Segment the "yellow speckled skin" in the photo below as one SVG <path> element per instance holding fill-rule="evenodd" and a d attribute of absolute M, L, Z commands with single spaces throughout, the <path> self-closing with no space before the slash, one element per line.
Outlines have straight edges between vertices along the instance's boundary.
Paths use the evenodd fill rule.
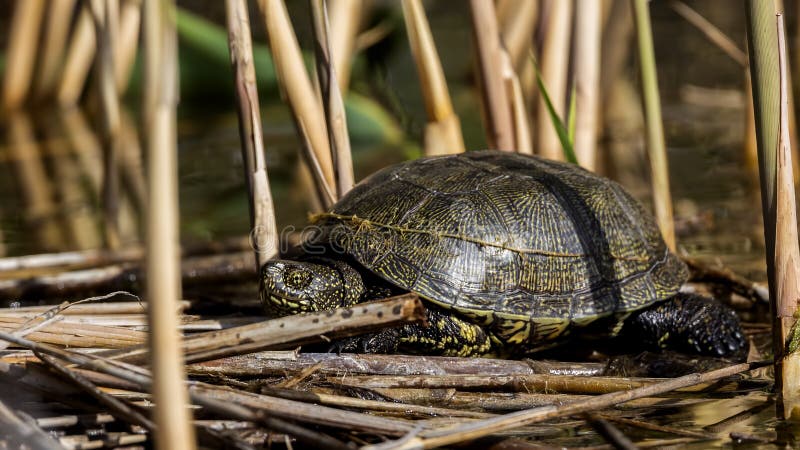
<path fill-rule="evenodd" d="M 598 318 L 615 314 L 622 318 L 630 312 L 673 296 L 689 275 L 684 264 L 667 249 L 651 216 L 617 184 L 573 165 L 505 152 L 481 151 L 458 155 L 419 159 L 390 167 L 367 178 L 337 203 L 331 212 L 315 217 L 324 232 L 314 242 L 332 245 L 387 281 L 456 312 L 472 322 L 483 325 L 502 344 L 518 344 L 535 347 Z"/>

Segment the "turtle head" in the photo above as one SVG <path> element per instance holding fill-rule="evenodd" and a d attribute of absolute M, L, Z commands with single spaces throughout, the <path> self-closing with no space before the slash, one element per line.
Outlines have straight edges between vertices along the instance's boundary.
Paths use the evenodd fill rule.
<path fill-rule="evenodd" d="M 270 312 L 280 316 L 299 313 L 326 310 L 344 306 L 349 306 L 357 302 L 365 290 L 360 275 L 349 265 L 336 261 L 326 261 L 322 263 L 305 262 L 286 260 L 275 260 L 267 262 L 262 268 L 260 283 L 261 299 L 266 309 Z"/>

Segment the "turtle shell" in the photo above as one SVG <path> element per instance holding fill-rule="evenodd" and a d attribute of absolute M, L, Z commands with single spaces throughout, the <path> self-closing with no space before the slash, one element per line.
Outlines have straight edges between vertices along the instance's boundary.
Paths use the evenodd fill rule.
<path fill-rule="evenodd" d="M 572 324 L 583 325 L 604 316 L 624 317 L 628 313 L 673 296 L 688 277 L 685 265 L 667 248 L 653 219 L 620 185 L 574 165 L 506 152 L 476 151 L 457 155 L 423 158 L 389 167 L 362 181 L 326 213 L 315 219 L 323 231 L 317 239 L 350 256 L 365 268 L 397 286 L 486 324 L 501 324 L 500 340 L 511 342 L 550 339 L 563 333 Z"/>

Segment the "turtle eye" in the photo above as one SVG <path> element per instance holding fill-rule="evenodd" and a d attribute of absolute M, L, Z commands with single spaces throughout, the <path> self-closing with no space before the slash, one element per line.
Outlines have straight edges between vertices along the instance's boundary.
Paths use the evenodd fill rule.
<path fill-rule="evenodd" d="M 299 268 L 289 268 L 285 273 L 283 278 L 287 286 L 294 289 L 302 289 L 307 287 L 311 282 L 312 278 L 312 274 L 307 270 Z"/>

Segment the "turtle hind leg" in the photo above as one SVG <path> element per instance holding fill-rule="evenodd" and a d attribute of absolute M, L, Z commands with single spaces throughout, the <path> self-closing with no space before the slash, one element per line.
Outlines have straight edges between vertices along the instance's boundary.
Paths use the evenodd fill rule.
<path fill-rule="evenodd" d="M 346 339 L 333 344 L 332 349 L 339 352 L 380 353 L 405 353 L 448 356 L 484 356 L 492 350 L 491 338 L 480 326 L 465 320 L 446 310 L 427 305 L 427 323 L 413 323 L 394 328 L 388 328 L 378 332 Z"/>
<path fill-rule="evenodd" d="M 656 304 L 649 308 L 635 312 L 626 320 L 622 331 L 623 335 L 643 342 L 648 346 L 663 349 L 667 348 L 682 352 L 736 359 L 745 359 L 749 345 L 735 312 L 726 306 L 713 299 L 697 295 L 680 293 L 670 299 Z"/>

